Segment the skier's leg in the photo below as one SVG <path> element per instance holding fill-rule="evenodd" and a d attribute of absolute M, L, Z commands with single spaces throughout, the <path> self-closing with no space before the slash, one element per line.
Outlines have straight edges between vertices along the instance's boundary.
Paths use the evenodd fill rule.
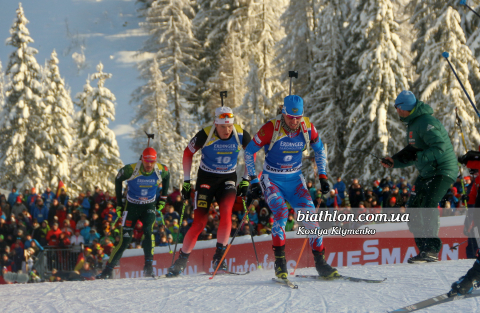
<path fill-rule="evenodd" d="M 300 174 L 289 183 L 290 188 L 285 190 L 286 198 L 297 213 L 300 212 L 304 214 L 311 214 L 316 212 L 316 209 L 313 203 L 304 178 L 302 174 Z M 325 255 L 325 249 L 323 245 L 323 236 L 312 234 L 309 237 L 309 242 L 314 258 L 315 266 L 318 273 L 321 276 L 329 278 L 334 278 L 339 276 L 337 269 L 332 267 L 326 262 Z M 302 221 L 303 224 L 306 229 L 316 229 L 320 230 L 318 222 L 306 221 Z"/>
<path fill-rule="evenodd" d="M 144 238 L 142 245 L 144 251 L 145 261 L 144 272 L 145 276 L 151 276 L 153 273 L 153 269 L 152 265 L 154 252 L 155 242 L 155 238 L 153 234 L 153 226 L 156 218 L 155 209 L 155 203 L 150 204 L 144 204 L 142 210 L 140 219 L 143 224 Z"/>
<path fill-rule="evenodd" d="M 450 187 L 454 183 L 454 179 L 443 175 L 440 175 L 430 178 L 426 183 L 424 201 L 421 208 L 424 225 L 423 225 L 425 240 L 425 252 L 432 252 L 438 254 L 441 249 L 442 245 L 441 239 L 438 236 L 440 225 L 439 212 L 437 208 L 439 203 Z"/>
<path fill-rule="evenodd" d="M 419 255 L 424 249 L 425 239 L 424 241 L 423 231 L 422 224 L 423 226 L 422 213 L 420 208 L 423 202 L 423 197 L 425 193 L 423 190 L 424 186 L 424 182 L 421 177 L 418 177 L 413 186 L 410 199 L 408 200 L 406 212 L 409 214 L 409 220 L 408 224 L 409 230 L 414 236 L 415 242 L 419 251 Z"/>
<path fill-rule="evenodd" d="M 285 227 L 288 216 L 288 209 L 285 201 L 277 182 L 270 181 L 269 174 L 263 174 L 260 179 L 263 193 L 269 207 L 274 215 L 274 223 L 272 229 L 272 234 L 273 248 L 275 256 L 275 274 L 277 277 L 286 279 L 288 274 L 287 271 L 285 255 Z"/>

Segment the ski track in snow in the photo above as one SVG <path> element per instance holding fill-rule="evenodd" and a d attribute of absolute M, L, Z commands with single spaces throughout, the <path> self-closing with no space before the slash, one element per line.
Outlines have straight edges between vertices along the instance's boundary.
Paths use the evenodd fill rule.
<path fill-rule="evenodd" d="M 380 279 L 387 277 L 387 281 L 379 284 L 358 283 L 345 281 L 319 281 L 293 277 L 289 278 L 300 286 L 295 290 L 270 281 L 274 274 L 273 270 L 262 270 L 243 276 L 217 276 L 211 281 L 207 275 L 154 280 L 147 278 L 99 281 L 5 285 L 0 285 L 0 312 L 110 312 L 114 310 L 120 312 L 246 312 L 349 312 L 385 312 L 418 302 L 427 298 L 447 292 L 454 281 L 464 274 L 473 265 L 473 260 L 462 260 L 423 264 L 411 264 L 356 266 L 339 268 L 340 274 L 366 278 Z M 478 312 L 480 308 L 480 298 L 455 301 L 426 309 L 420 312 Z M 315 268 L 297 269 L 297 274 L 316 274 Z"/>

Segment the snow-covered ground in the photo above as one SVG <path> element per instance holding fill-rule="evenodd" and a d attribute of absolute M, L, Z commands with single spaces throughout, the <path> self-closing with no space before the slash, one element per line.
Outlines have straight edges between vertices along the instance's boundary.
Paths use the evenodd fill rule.
<path fill-rule="evenodd" d="M 294 277 L 290 279 L 299 284 L 299 289 L 294 290 L 272 282 L 273 271 L 259 271 L 243 276 L 218 276 L 211 280 L 204 275 L 174 279 L 153 280 L 149 278 L 127 279 L 103 281 L 48 283 L 19 285 L 0 285 L 0 312 L 184 312 L 385 312 L 405 306 L 448 291 L 451 283 L 466 272 L 473 265 L 473 260 L 461 260 L 415 265 L 407 264 L 372 266 L 356 266 L 340 268 L 341 274 L 375 279 L 388 278 L 385 282 L 378 284 L 359 283 L 339 281 L 321 282 Z M 433 307 L 421 312 L 480 312 L 480 298 L 475 298 L 456 301 Z M 298 274 L 315 274 L 314 268 L 296 270 Z"/>

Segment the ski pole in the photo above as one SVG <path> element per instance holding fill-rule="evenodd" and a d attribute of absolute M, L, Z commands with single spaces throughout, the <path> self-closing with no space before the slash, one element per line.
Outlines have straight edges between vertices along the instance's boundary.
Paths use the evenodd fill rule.
<path fill-rule="evenodd" d="M 449 53 L 447 52 L 443 52 L 442 55 L 447 61 L 455 76 L 457 80 L 461 86 L 470 103 L 474 109 L 478 117 L 480 118 L 480 114 L 470 97 L 466 91 L 466 90 L 464 86 L 460 80 L 451 63 L 449 59 Z"/>
<path fill-rule="evenodd" d="M 256 257 L 257 264 L 257 268 L 260 269 L 262 268 L 259 262 L 259 261 L 255 245 L 252 232 L 252 230 L 250 227 L 250 234 L 252 241 L 253 246 L 255 255 Z M 244 206 L 245 213 L 247 216 L 247 222 L 248 220 L 248 211 L 245 202 L 244 197 L 242 197 L 243 206 Z"/>
<path fill-rule="evenodd" d="M 463 244 L 467 242 L 469 240 L 466 240 L 462 242 L 461 243 L 454 246 L 450 247 L 450 251 L 451 250 L 454 251 L 452 250 L 457 250 L 458 247 Z"/>
<path fill-rule="evenodd" d="M 290 275 L 294 275 L 301 258 L 302 255 L 305 247 L 308 240 L 308 236 L 307 238 L 305 238 L 302 248 L 297 261 L 295 267 L 293 271 Z"/>
<path fill-rule="evenodd" d="M 174 251 L 173 250 L 172 265 L 171 263 L 172 267 L 174 264 L 176 251 L 178 243 L 178 238 L 180 234 L 180 233 L 179 229 L 176 237 Z M 183 218 L 186 204 L 185 199 L 184 200 L 182 196 L 183 202 L 183 206 L 180 220 L 180 224 L 178 225 L 181 225 L 183 221 Z"/>
<path fill-rule="evenodd" d="M 221 105 L 223 108 L 224 104 L 224 97 L 227 98 L 227 91 L 221 91 L 220 93 L 221 101 Z"/>
<path fill-rule="evenodd" d="M 226 256 L 231 246 L 239 231 L 243 225 L 246 219 L 248 219 L 248 214 L 245 214 L 239 226 L 233 236 L 229 244 L 228 244 L 224 253 L 213 274 L 212 273 L 212 277 L 209 277 L 209 279 L 213 279 L 222 263 Z"/>
<path fill-rule="evenodd" d="M 461 0 L 460 3 L 460 5 L 464 5 L 465 6 L 469 9 L 476 15 L 478 16 L 476 17 L 480 17 L 480 15 L 475 11 L 468 5 L 466 4 L 466 0 Z"/>
<path fill-rule="evenodd" d="M 457 108 L 455 108 L 455 109 L 457 124 L 460 130 L 460 132 L 462 139 L 463 145 L 466 151 L 467 152 L 468 152 L 468 148 L 467 148 L 463 132 L 462 125 L 462 121 L 459 116 Z M 466 195 L 466 192 L 464 184 L 463 175 L 461 175 L 461 165 L 459 162 L 459 172 L 461 177 L 462 195 Z M 464 202 L 465 208 L 469 209 L 468 208 L 467 200 L 464 200 Z"/>
<path fill-rule="evenodd" d="M 289 95 L 291 95 L 292 87 L 292 80 L 293 78 L 297 78 L 298 80 L 298 71 L 289 71 L 290 84 L 289 91 Z"/>

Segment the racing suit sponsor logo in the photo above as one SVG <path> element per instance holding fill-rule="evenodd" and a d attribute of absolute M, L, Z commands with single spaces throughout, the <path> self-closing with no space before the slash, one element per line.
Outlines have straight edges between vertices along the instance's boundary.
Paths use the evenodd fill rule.
<path fill-rule="evenodd" d="M 210 185 L 206 184 L 203 184 L 199 187 L 203 188 L 210 189 Z"/>
<path fill-rule="evenodd" d="M 296 172 L 300 170 L 301 170 L 301 166 L 298 166 L 294 168 L 282 169 L 275 168 L 268 165 L 266 165 L 265 168 L 268 171 L 275 173 L 285 173 Z"/>
<path fill-rule="evenodd" d="M 195 152 L 195 144 L 197 139 L 196 135 L 190 142 L 188 145 L 189 150 L 193 153 Z"/>
<path fill-rule="evenodd" d="M 217 173 L 224 174 L 231 173 L 235 172 L 237 164 L 233 164 L 235 165 L 230 169 L 228 169 L 228 165 L 227 164 L 227 168 L 217 168 L 213 169 L 204 164 L 202 160 L 202 163 L 200 164 L 200 168 L 205 171 L 208 172 L 213 173 Z M 203 159 L 203 154 L 202 157 Z"/>
<path fill-rule="evenodd" d="M 126 220 L 125 225 L 127 227 L 131 227 L 132 225 L 132 221 L 130 220 Z"/>
<path fill-rule="evenodd" d="M 293 167 L 290 165 L 281 165 L 282 170 L 283 169 L 288 169 Z"/>
<path fill-rule="evenodd" d="M 254 142 L 258 145 L 260 145 L 262 141 L 260 139 L 257 133 L 254 137 Z"/>
<path fill-rule="evenodd" d="M 215 144 L 214 146 L 214 150 L 236 150 L 237 148 L 236 144 Z"/>
<path fill-rule="evenodd" d="M 236 183 L 233 181 L 227 181 L 226 180 L 225 185 L 234 185 L 234 187 Z"/>
<path fill-rule="evenodd" d="M 157 180 L 153 179 L 138 179 L 137 182 L 140 183 L 153 184 L 151 185 L 155 184 L 155 181 Z"/>
<path fill-rule="evenodd" d="M 202 208 L 207 208 L 207 201 L 197 201 L 197 207 Z"/>
<path fill-rule="evenodd" d="M 280 141 L 280 147 L 285 149 L 286 148 L 292 148 L 296 149 L 299 148 L 303 148 L 304 143 L 302 142 L 286 142 L 282 141 L 281 143 Z"/>
<path fill-rule="evenodd" d="M 200 194 L 199 196 L 198 194 L 198 199 L 201 200 L 206 200 L 207 199 L 207 195 Z"/>

